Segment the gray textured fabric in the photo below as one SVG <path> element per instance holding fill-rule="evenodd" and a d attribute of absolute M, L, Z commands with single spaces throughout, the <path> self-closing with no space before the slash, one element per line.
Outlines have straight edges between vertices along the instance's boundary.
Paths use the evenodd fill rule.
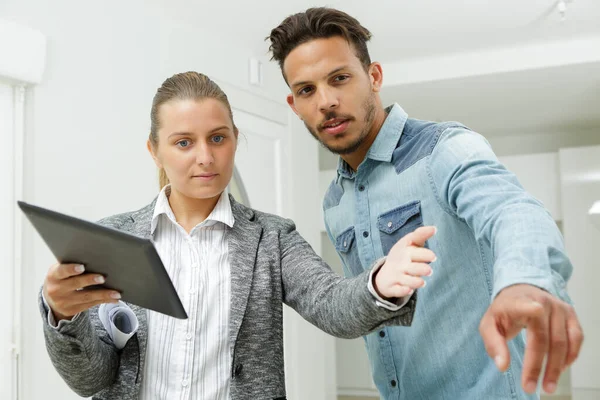
<path fill-rule="evenodd" d="M 232 344 L 231 399 L 285 399 L 283 345 L 283 302 L 292 307 L 307 320 L 330 335 L 346 338 L 359 337 L 385 325 L 410 325 L 415 308 L 416 294 L 402 310 L 393 312 L 377 306 L 367 287 L 368 271 L 355 278 L 345 279 L 333 272 L 314 252 L 308 243 L 298 234 L 292 221 L 250 209 L 232 200 L 232 207 L 236 224 L 227 232 L 230 251 L 231 271 L 231 299 L 230 338 Z M 44 332 L 48 353 L 56 369 L 70 387 L 81 396 L 91 396 L 95 399 L 110 399 L 129 400 L 138 398 L 145 359 L 147 321 L 145 309 L 129 304 L 139 319 L 139 329 L 122 350 L 118 351 L 100 322 L 97 307 L 90 309 L 68 323 L 61 323 L 58 331 L 47 324 L 47 313 L 40 296 L 40 308 L 44 323 Z M 150 237 L 150 227 L 155 202 L 138 211 L 118 215 L 101 220 L 101 224 L 143 237 Z"/>

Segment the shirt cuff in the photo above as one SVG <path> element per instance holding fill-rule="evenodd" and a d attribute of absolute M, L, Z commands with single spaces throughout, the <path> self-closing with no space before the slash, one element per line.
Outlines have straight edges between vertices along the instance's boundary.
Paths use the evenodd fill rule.
<path fill-rule="evenodd" d="M 48 317 L 48 324 L 53 328 L 59 330 L 63 325 L 71 323 L 74 320 L 82 313 L 77 313 L 77 314 L 73 316 L 71 320 L 60 320 L 57 324 L 55 317 L 44 296 L 43 292 L 42 290 L 41 296 L 42 294 L 42 298 L 43 304 L 47 311 Z"/>
<path fill-rule="evenodd" d="M 377 306 L 387 309 L 391 311 L 396 311 L 400 310 L 403 306 L 407 304 L 413 294 L 397 299 L 396 303 L 385 300 L 377 294 L 373 284 L 374 274 L 382 267 L 386 260 L 386 257 L 383 257 L 376 261 L 370 272 L 368 282 L 368 289 L 374 298 Z"/>
<path fill-rule="evenodd" d="M 494 285 L 492 296 L 493 300 L 500 292 L 507 287 L 519 284 L 525 284 L 537 287 L 566 302 L 572 305 L 572 301 L 566 290 L 566 283 L 560 274 L 553 270 L 549 276 L 545 274 L 540 273 L 538 269 L 532 266 L 527 266 L 527 268 L 522 267 L 504 268 L 495 270 Z M 512 271 L 522 271 L 518 275 Z"/>

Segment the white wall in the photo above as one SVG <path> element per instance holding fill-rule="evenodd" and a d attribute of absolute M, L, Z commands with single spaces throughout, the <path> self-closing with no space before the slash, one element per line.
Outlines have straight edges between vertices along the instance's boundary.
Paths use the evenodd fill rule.
<path fill-rule="evenodd" d="M 600 398 L 600 382 L 597 375 L 600 370 L 600 315 L 598 308 L 597 284 L 600 280 L 600 270 L 598 266 L 598 255 L 596 251 L 600 242 L 600 227 L 593 224 L 588 212 L 594 202 L 600 200 L 600 146 L 565 149 L 559 152 L 561 179 L 561 191 L 563 207 L 563 227 L 567 251 L 574 265 L 574 273 L 568 284 L 568 291 L 573 301 L 585 334 L 585 340 L 579 357 L 572 367 L 572 384 L 573 400 L 588 400 Z"/>
<path fill-rule="evenodd" d="M 154 177 L 145 173 L 151 163 L 144 146 L 149 124 L 149 108 L 156 89 L 170 74 L 187 70 L 197 70 L 242 89 L 253 90 L 247 83 L 248 50 L 234 48 L 235 44 L 214 40 L 215 32 L 203 31 L 201 24 L 191 27 L 163 18 L 159 10 L 144 5 L 144 1 L 85 3 L 72 0 L 49 2 L 38 0 L 5 0 L 5 16 L 35 27 L 46 34 L 49 42 L 48 65 L 43 83 L 37 87 L 31 100 L 35 111 L 30 129 L 35 135 L 33 146 L 31 194 L 71 191 L 73 179 L 84 175 L 90 178 L 78 183 L 78 196 L 50 196 L 46 205 L 64 210 L 66 197 L 70 200 L 69 211 L 83 212 L 93 218 L 128 207 L 135 207 L 155 191 Z M 108 185 L 118 193 L 129 189 L 134 196 L 106 196 L 104 208 L 85 209 L 85 196 Z M 127 179 L 116 180 L 111 172 L 121 169 L 111 166 L 111 161 L 131 157 L 125 176 L 141 179 L 142 190 L 131 190 L 131 182 Z M 51 153 L 61 154 L 66 150 L 77 150 L 69 160 L 57 160 Z M 279 76 L 266 74 L 265 81 L 281 81 Z M 257 88 L 258 93 L 271 98 L 275 96 Z"/>
<path fill-rule="evenodd" d="M 562 212 L 560 191 L 559 172 L 558 153 L 544 153 L 537 154 L 506 156 L 499 157 L 499 159 L 509 170 L 515 174 L 520 182 L 527 191 L 544 204 L 555 220 L 560 221 L 562 218 Z"/>
<path fill-rule="evenodd" d="M 367 396 L 378 397 L 378 392 L 372 378 L 370 365 L 362 337 L 355 339 L 335 339 L 336 374 L 337 390 L 338 395 L 359 396 Z M 339 257 L 333 245 L 325 232 L 321 232 L 321 246 L 323 259 L 339 274 L 343 275 L 342 265 Z"/>
<path fill-rule="evenodd" d="M 0 249 L 0 265 L 8 267 L 3 269 L 3 278 L 0 284 L 0 304 L 4 304 L 5 310 L 13 310 L 15 305 L 14 296 L 14 276 L 12 268 L 8 268 L 14 261 L 14 251 L 15 247 L 14 238 L 14 161 L 13 114 L 13 88 L 0 82 L 0 136 L 3 144 L 0 148 L 0 185 L 3 189 L 0 198 Z M 10 398 L 14 380 L 13 369 L 13 352 L 11 348 L 13 341 L 13 327 L 6 323 L 0 326 L 0 398 L 6 399 Z M 10 312 L 4 316 L 11 321 L 13 316 Z"/>
<path fill-rule="evenodd" d="M 448 53 L 439 55 L 435 53 L 429 57 L 415 58 L 406 60 L 399 57 L 398 61 L 383 64 L 383 68 L 386 72 L 388 86 L 398 85 L 409 83 L 455 79 L 463 77 L 499 74 L 517 71 L 532 70 L 564 65 L 581 64 L 598 61 L 600 55 L 596 50 L 600 44 L 600 36 L 586 36 L 566 40 L 531 43 L 518 43 L 510 47 L 501 48 L 495 47 L 485 48 L 478 50 Z M 438 67 L 444 64 L 444 68 Z"/>
<path fill-rule="evenodd" d="M 24 110 L 26 86 L 38 83 L 44 70 L 46 42 L 44 36 L 39 32 L 17 23 L 0 19 L 0 136 L 4 142 L 0 153 L 0 185 L 3 189 L 0 196 L 0 222 L 0 262 L 4 267 L 4 278 L 0 284 L 0 302 L 5 308 L 5 322 L 0 329 L 0 398 L 17 398 L 20 377 L 18 373 L 21 357 L 21 325 L 21 292 L 22 266 L 21 262 L 22 234 L 22 219 L 15 200 L 22 198 L 23 168 Z"/>
<path fill-rule="evenodd" d="M 526 155 L 542 153 L 557 153 L 559 149 L 577 147 L 600 145 L 600 135 L 598 135 L 597 130 L 554 133 L 544 133 L 546 132 L 534 133 L 529 132 L 519 135 L 497 136 L 487 137 L 496 155 L 501 157 L 505 156 Z"/>
<path fill-rule="evenodd" d="M 164 79 L 176 72 L 195 70 L 206 73 L 224 85 L 235 107 L 287 126 L 288 111 L 284 101 L 285 86 L 275 65 L 265 65 L 263 88 L 250 87 L 247 82 L 248 57 L 257 55 L 230 42 L 224 42 L 214 30 L 203 30 L 203 25 L 188 26 L 164 17 L 155 2 L 110 0 L 92 3 L 72 0 L 3 0 L 0 16 L 35 28 L 46 34 L 48 41 L 47 67 L 41 84 L 34 89 L 28 98 L 24 200 L 92 220 L 108 215 L 138 208 L 148 203 L 156 193 L 157 187 L 153 164 L 145 149 L 152 96 Z M 26 224 L 23 281 L 23 399 L 55 398 L 64 399 L 76 398 L 53 369 L 46 354 L 36 300 L 39 288 L 53 258 L 39 237 Z M 327 393 L 333 393 L 332 343 L 302 321 L 295 323 L 293 332 L 286 328 L 286 355 L 288 379 L 294 389 L 290 399 L 327 398 Z M 286 213 L 300 219 L 307 213 L 318 215 L 313 204 L 303 198 L 316 198 L 316 174 L 301 173 L 298 165 L 297 173 L 306 181 L 291 192 L 299 199 L 299 205 L 287 206 Z M 308 218 L 299 223 L 299 229 L 318 250 L 318 233 Z M 298 143 L 304 161 L 316 160 L 316 148 Z M 315 350 L 309 354 L 293 339 Z M 290 157 L 297 157 L 297 149 L 289 147 Z M 286 321 L 298 317 L 286 312 Z"/>
<path fill-rule="evenodd" d="M 296 382 L 301 382 L 306 386 L 301 388 L 288 386 L 290 398 L 296 399 L 333 400 L 336 395 L 336 384 L 335 339 L 319 330 L 286 308 L 284 315 L 287 321 L 285 334 L 286 340 L 290 343 L 300 343 L 300 346 L 292 347 L 286 345 L 286 358 L 296 360 Z M 321 255 L 321 244 L 320 229 L 322 225 L 321 212 L 321 198 L 319 194 L 318 145 L 297 117 L 290 112 L 290 119 L 291 131 L 289 153 L 291 170 L 290 172 L 289 197 L 292 201 L 288 216 L 295 221 L 298 231 L 310 244 L 317 253 Z"/>

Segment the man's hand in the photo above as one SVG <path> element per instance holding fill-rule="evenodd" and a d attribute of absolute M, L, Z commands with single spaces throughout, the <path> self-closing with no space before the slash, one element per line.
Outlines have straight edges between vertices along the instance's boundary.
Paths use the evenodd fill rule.
<path fill-rule="evenodd" d="M 425 286 L 425 282 L 421 276 L 430 276 L 432 273 L 432 269 L 427 263 L 435 261 L 436 257 L 432 251 L 423 247 L 427 239 L 431 238 L 436 233 L 436 228 L 431 226 L 421 227 L 401 238 L 391 249 L 383 266 L 377 271 L 374 281 L 374 288 L 380 296 L 387 299 L 404 297 L 413 293 L 415 289 Z"/>
<path fill-rule="evenodd" d="M 549 393 L 554 392 L 560 375 L 578 356 L 583 340 L 583 333 L 573 307 L 543 290 L 531 285 L 519 284 L 504 289 L 499 293 L 482 318 L 479 329 L 489 356 L 493 358 L 498 368 L 503 372 L 508 368 L 510 361 L 510 354 L 506 343 L 517 335 L 525 327 L 527 341 L 523 368 L 522 385 L 525 392 L 532 393 L 536 390 L 545 357 L 547 357 L 543 386 L 544 390 Z"/>

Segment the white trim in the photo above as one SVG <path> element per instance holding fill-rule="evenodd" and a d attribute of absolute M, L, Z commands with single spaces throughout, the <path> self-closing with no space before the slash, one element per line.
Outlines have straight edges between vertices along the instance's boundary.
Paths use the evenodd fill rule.
<path fill-rule="evenodd" d="M 5 138 L 4 142 L 6 146 L 2 152 L 2 183 L 4 190 L 0 200 L 2 204 L 2 214 L 7 216 L 6 223 L 2 225 L 2 261 L 9 269 L 2 289 L 8 297 L 5 304 L 9 321 L 7 326 L 2 328 L 1 355 L 2 370 L 8 372 L 2 381 L 3 386 L 0 392 L 4 398 L 16 400 L 20 398 L 19 393 L 22 383 L 20 377 L 21 323 L 22 299 L 21 289 L 22 277 L 22 236 L 23 216 L 15 202 L 23 197 L 24 116 L 25 87 L 1 84 L 3 89 L 0 95 L 3 99 L 0 112 L 2 120 L 0 131 Z"/>
<path fill-rule="evenodd" d="M 22 330 L 21 326 L 22 282 L 22 266 L 23 243 L 22 239 L 23 217 L 15 201 L 23 199 L 24 165 L 25 108 L 25 88 L 23 85 L 14 87 L 14 132 L 13 171 L 14 175 L 13 186 L 13 205 L 14 209 L 13 230 L 13 242 L 14 246 L 13 259 L 13 295 L 15 300 L 14 304 L 13 319 L 13 342 L 12 346 L 13 354 L 13 375 L 14 379 L 13 388 L 13 399 L 17 400 L 22 397 L 21 394 L 22 384 L 20 370 L 20 357 Z"/>
<path fill-rule="evenodd" d="M 0 79 L 27 84 L 36 84 L 41 82 L 43 73 L 45 67 L 46 51 L 46 37 L 39 32 L 28 27 L 6 20 L 0 20 Z"/>
<path fill-rule="evenodd" d="M 13 353 L 14 347 L 13 315 L 14 305 L 17 301 L 14 295 L 14 230 L 14 221 L 15 215 L 13 207 L 14 201 L 14 166 L 15 162 L 14 145 L 14 87 L 0 82 L 0 135 L 3 139 L 3 147 L 0 151 L 0 183 L 2 190 L 0 197 L 0 219 L 3 223 L 0 227 L 0 258 L 7 269 L 0 287 L 1 292 L 0 296 L 4 309 L 8 311 L 8 325 L 3 325 L 0 330 L 0 370 L 3 374 L 0 378 L 0 397 L 13 399 L 15 370 Z"/>
<path fill-rule="evenodd" d="M 600 35 L 589 36 L 537 44 L 526 44 L 521 46 L 505 48 L 492 48 L 484 50 L 440 55 L 411 59 L 401 59 L 395 62 L 383 63 L 383 68 L 385 75 L 385 86 L 392 86 L 462 78 L 472 76 L 478 76 L 539 69 L 571 65 L 600 62 Z"/>
<path fill-rule="evenodd" d="M 21 350 L 22 328 L 21 324 L 22 302 L 22 266 L 23 244 L 22 238 L 23 224 L 23 217 L 15 201 L 23 199 L 24 173 L 25 106 L 26 86 L 36 84 L 41 82 L 45 66 L 46 54 L 46 38 L 38 31 L 11 21 L 0 20 L 0 81 L 7 82 L 13 87 L 12 143 L 13 147 L 12 158 L 12 167 L 13 175 L 9 195 L 14 217 L 12 221 L 13 245 L 12 276 L 14 306 L 13 304 L 11 349 L 12 369 L 11 399 L 16 400 L 22 398 L 21 359 Z"/>
<path fill-rule="evenodd" d="M 600 229 L 600 201 L 595 201 L 594 203 L 588 212 L 590 218 L 593 224 L 599 229 Z"/>
<path fill-rule="evenodd" d="M 217 79 L 213 79 L 227 95 L 233 109 L 234 121 L 236 121 L 236 111 L 241 111 L 248 114 L 277 123 L 279 125 L 288 126 L 288 107 L 285 103 L 276 101 L 248 90 Z"/>

